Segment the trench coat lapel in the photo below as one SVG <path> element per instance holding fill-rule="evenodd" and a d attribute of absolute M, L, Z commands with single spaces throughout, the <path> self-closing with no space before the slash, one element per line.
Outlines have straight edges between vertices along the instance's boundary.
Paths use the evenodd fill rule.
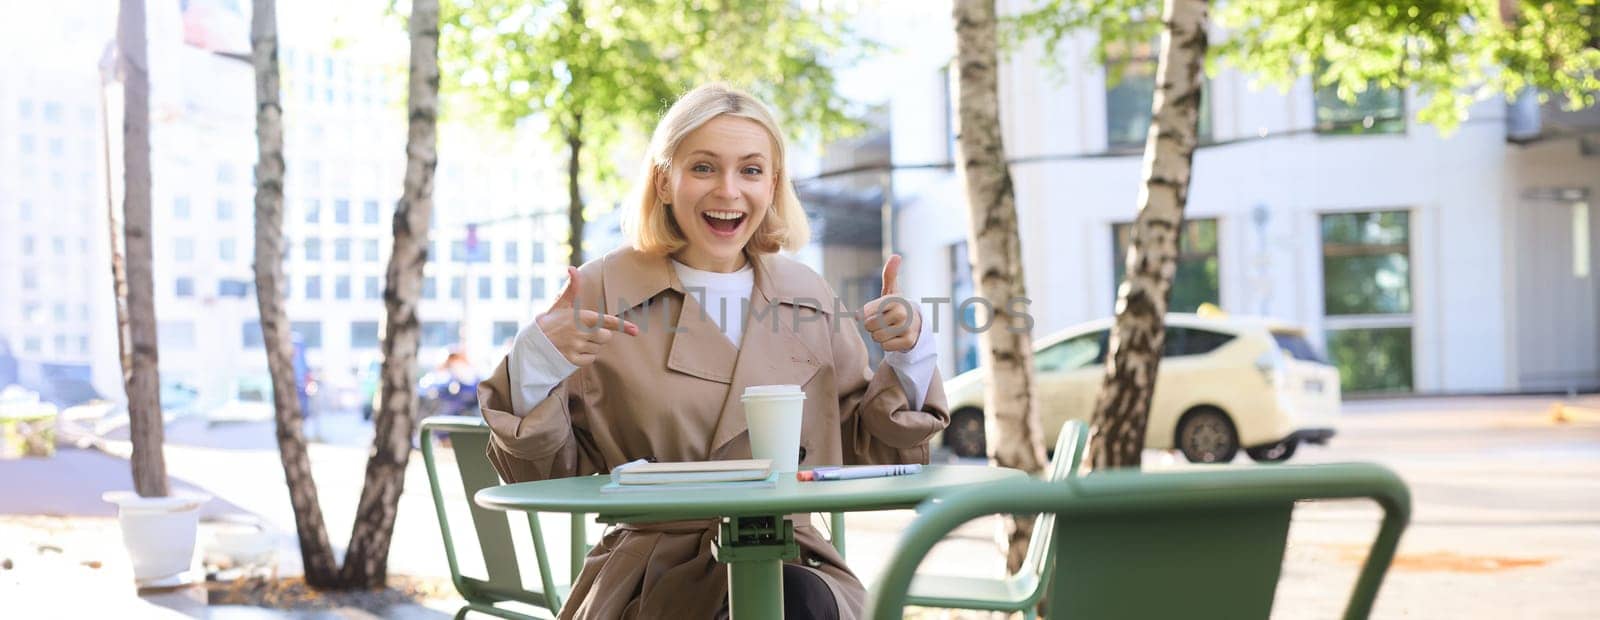
<path fill-rule="evenodd" d="M 782 384 L 805 385 L 822 364 L 816 355 L 795 331 L 798 306 L 813 304 L 779 295 L 781 283 L 776 282 L 764 256 L 750 256 L 755 268 L 756 283 L 751 295 L 750 310 L 744 317 L 743 333 L 732 375 L 708 453 L 713 458 L 737 437 L 748 430 L 740 397 L 747 386 Z M 715 336 L 727 343 L 719 331 Z"/>
<path fill-rule="evenodd" d="M 703 312 L 701 303 L 691 293 L 679 296 L 677 304 L 664 299 L 657 302 L 678 306 L 678 316 L 673 321 L 661 320 L 651 327 L 669 328 L 676 324 L 666 366 L 671 370 L 727 385 L 733 380 L 738 351 L 712 320 Z"/>

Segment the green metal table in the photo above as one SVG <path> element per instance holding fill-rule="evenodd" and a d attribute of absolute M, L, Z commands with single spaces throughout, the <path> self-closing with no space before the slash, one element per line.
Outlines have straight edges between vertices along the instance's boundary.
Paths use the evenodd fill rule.
<path fill-rule="evenodd" d="M 792 478 L 781 478 L 774 488 L 685 491 L 649 491 L 602 494 L 599 489 L 609 481 L 608 476 L 589 476 L 510 484 L 486 488 L 475 494 L 474 502 L 486 508 L 509 511 L 596 513 L 600 522 L 645 522 L 721 518 L 714 557 L 728 566 L 729 608 L 731 618 L 782 618 L 782 560 L 799 557 L 792 523 L 784 516 L 797 513 L 867 511 L 911 508 L 948 490 L 1026 477 L 1021 470 L 980 466 L 927 466 L 919 474 L 859 480 L 800 482 Z"/>

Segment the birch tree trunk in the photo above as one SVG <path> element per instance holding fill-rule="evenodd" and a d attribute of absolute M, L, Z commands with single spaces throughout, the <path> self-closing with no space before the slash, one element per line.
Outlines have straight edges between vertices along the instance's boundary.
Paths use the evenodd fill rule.
<path fill-rule="evenodd" d="M 412 444 L 414 413 L 416 407 L 415 372 L 419 335 L 417 308 L 421 293 L 432 208 L 433 179 L 436 166 L 436 124 L 440 75 L 438 70 L 439 0 L 413 0 L 409 24 L 411 51 L 409 81 L 409 130 L 403 195 L 396 209 L 393 224 L 393 248 L 386 272 L 386 324 L 380 405 L 375 418 L 374 448 L 367 465 L 364 484 L 341 578 L 346 587 L 379 587 L 385 585 L 389 547 Z"/>
<path fill-rule="evenodd" d="M 254 0 L 252 23 L 252 59 L 256 80 L 258 159 L 256 170 L 254 266 L 260 322 L 273 387 L 276 437 L 293 510 L 306 581 L 312 587 L 327 588 L 337 585 L 338 567 L 331 549 L 302 430 L 302 417 L 294 368 L 290 325 L 284 303 L 285 280 L 282 264 L 285 241 L 282 228 L 285 165 L 283 154 L 282 110 L 279 98 L 278 48 L 275 0 Z"/>
<path fill-rule="evenodd" d="M 569 159 L 568 174 L 569 208 L 568 214 L 569 222 L 568 240 L 570 249 L 568 262 L 572 266 L 581 266 L 584 261 L 583 243 L 585 224 L 580 183 L 580 156 L 583 142 L 580 136 L 582 117 L 578 115 L 573 120 L 574 130 L 568 134 Z"/>
<path fill-rule="evenodd" d="M 992 456 L 999 465 L 1036 473 L 1044 468 L 1045 454 L 1035 402 L 1032 371 L 1031 318 L 1014 302 L 1027 298 L 1012 181 L 1004 152 L 999 115 L 998 61 L 995 0 L 955 0 L 953 14 L 957 39 L 957 160 L 970 211 L 969 251 L 979 295 L 990 302 L 989 317 L 979 317 L 980 337 L 982 363 L 990 375 L 985 392 L 985 412 L 996 421 L 998 436 L 989 440 Z M 1014 570 L 1020 565 L 1032 528 L 1032 518 L 1013 519 L 1009 527 L 1008 567 Z"/>
<path fill-rule="evenodd" d="M 153 292 L 152 235 L 152 173 L 151 166 L 148 64 L 145 5 L 143 0 L 122 0 L 119 15 L 119 37 L 124 79 L 124 238 L 126 246 L 126 274 L 129 359 L 132 365 L 124 374 L 132 447 L 132 473 L 135 490 L 143 497 L 167 496 L 169 491 L 163 453 L 164 433 L 159 395 L 158 348 Z"/>
<path fill-rule="evenodd" d="M 1126 279 L 1120 287 L 1104 377 L 1091 422 L 1090 456 L 1094 469 L 1140 466 L 1149 408 L 1164 342 L 1164 321 L 1179 250 L 1179 238 L 1191 175 L 1192 154 L 1197 143 L 1203 61 L 1207 48 L 1208 0 L 1165 0 L 1152 120 L 1144 152 L 1143 185 L 1138 195 L 1138 215 L 1132 230 L 1126 261 Z"/>
<path fill-rule="evenodd" d="M 111 265 L 119 366 L 124 386 L 129 381 L 133 365 L 129 329 L 127 277 L 123 244 L 123 216 L 116 206 L 110 138 L 110 107 L 106 90 L 108 81 L 122 81 L 121 70 L 114 66 L 121 62 L 120 50 L 108 49 L 107 58 L 102 60 L 101 93 L 102 122 L 101 133 L 107 138 L 102 150 L 105 173 L 105 194 L 108 217 L 109 249 Z"/>

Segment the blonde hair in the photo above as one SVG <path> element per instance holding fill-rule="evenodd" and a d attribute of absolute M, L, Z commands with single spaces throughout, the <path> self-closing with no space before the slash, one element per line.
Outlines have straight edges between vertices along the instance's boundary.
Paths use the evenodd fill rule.
<path fill-rule="evenodd" d="M 687 135 L 719 116 L 730 116 L 748 119 L 760 124 L 770 136 L 775 147 L 773 172 L 776 185 L 771 209 L 747 244 L 747 250 L 759 253 L 774 253 L 780 250 L 794 251 L 806 246 L 810 237 L 809 224 L 789 176 L 786 164 L 786 144 L 782 130 L 770 110 L 753 96 L 724 84 L 714 83 L 700 86 L 688 92 L 675 102 L 657 125 L 642 164 L 632 210 L 625 214 L 623 224 L 625 233 L 638 251 L 662 255 L 674 253 L 688 244 L 657 192 L 658 185 L 670 171 L 672 157 Z"/>

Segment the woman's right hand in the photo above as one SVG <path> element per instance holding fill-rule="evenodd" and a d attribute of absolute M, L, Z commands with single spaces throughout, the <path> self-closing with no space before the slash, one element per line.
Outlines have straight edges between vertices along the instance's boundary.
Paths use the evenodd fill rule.
<path fill-rule="evenodd" d="M 568 266 L 568 284 L 548 311 L 538 316 L 536 320 L 541 331 L 569 362 L 578 367 L 584 367 L 593 363 L 603 348 L 609 345 L 618 331 L 632 338 L 640 332 L 637 325 L 613 315 L 607 315 L 578 307 L 578 293 L 580 289 L 580 280 L 578 268 Z"/>

